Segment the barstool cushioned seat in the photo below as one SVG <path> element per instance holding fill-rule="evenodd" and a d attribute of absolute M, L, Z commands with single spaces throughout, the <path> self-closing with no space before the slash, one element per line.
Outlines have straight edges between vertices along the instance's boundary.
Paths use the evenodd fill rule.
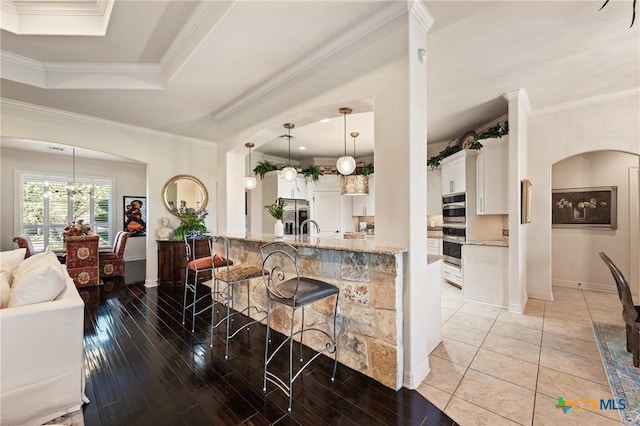
<path fill-rule="evenodd" d="M 280 291 L 285 294 L 295 294 L 290 298 L 282 298 L 275 296 L 270 296 L 275 300 L 290 307 L 300 307 L 339 293 L 338 288 L 326 282 L 311 278 L 305 277 L 300 277 L 298 286 L 296 277 L 282 283 L 278 286 Z"/>
<path fill-rule="evenodd" d="M 232 267 L 228 269 L 223 269 L 216 271 L 215 275 L 216 279 L 227 282 L 235 282 L 242 281 L 248 279 L 262 276 L 262 268 L 258 266 L 254 265 L 238 265 Z M 230 263 L 231 266 L 234 263 Z"/>
<path fill-rule="evenodd" d="M 193 260 L 188 263 L 188 268 L 194 270 L 201 270 L 206 269 L 217 268 L 229 265 L 233 265 L 233 261 L 215 255 L 212 257 L 204 257 Z"/>

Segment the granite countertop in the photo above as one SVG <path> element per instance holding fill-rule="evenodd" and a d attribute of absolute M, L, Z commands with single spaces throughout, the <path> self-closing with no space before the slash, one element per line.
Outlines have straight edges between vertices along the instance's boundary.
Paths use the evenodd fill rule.
<path fill-rule="evenodd" d="M 482 241 L 466 241 L 461 244 L 468 245 L 488 246 L 497 247 L 509 247 L 509 242 L 504 240 L 486 240 Z"/>
<path fill-rule="evenodd" d="M 438 261 L 443 259 L 443 256 L 437 255 L 428 255 L 427 258 L 427 264 L 431 264 Z"/>
<path fill-rule="evenodd" d="M 347 239 L 332 237 L 311 237 L 305 236 L 301 238 L 297 238 L 293 236 L 286 236 L 282 238 L 277 238 L 272 234 L 250 234 L 248 235 L 224 235 L 231 240 L 242 240 L 266 243 L 277 241 L 281 241 L 289 244 L 295 247 L 304 247 L 319 248 L 333 250 L 358 252 L 384 254 L 395 254 L 407 252 L 407 248 L 400 248 L 383 246 L 377 245 L 374 238 L 356 239 Z"/>

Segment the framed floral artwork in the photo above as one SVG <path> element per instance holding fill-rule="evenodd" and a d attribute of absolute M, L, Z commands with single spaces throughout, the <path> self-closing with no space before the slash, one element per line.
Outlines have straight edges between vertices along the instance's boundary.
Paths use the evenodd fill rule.
<path fill-rule="evenodd" d="M 617 186 L 609 186 L 605 187 L 552 189 L 552 227 L 559 228 L 584 228 L 607 229 L 617 229 Z"/>
<path fill-rule="evenodd" d="M 146 236 L 146 221 L 147 217 L 146 210 L 146 197 L 138 196 L 123 196 L 124 216 L 124 225 L 123 230 L 129 232 L 131 237 Z"/>

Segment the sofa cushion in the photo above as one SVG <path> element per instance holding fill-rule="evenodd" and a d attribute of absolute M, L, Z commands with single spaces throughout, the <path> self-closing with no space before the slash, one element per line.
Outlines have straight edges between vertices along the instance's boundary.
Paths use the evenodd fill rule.
<path fill-rule="evenodd" d="M 0 273 L 4 272 L 8 273 L 6 277 L 11 287 L 13 280 L 13 276 L 17 267 L 24 259 L 26 252 L 26 248 L 20 248 L 15 250 L 0 252 Z"/>
<path fill-rule="evenodd" d="M 58 295 L 66 288 L 66 277 L 63 268 L 57 259 L 55 253 L 47 251 L 32 256 L 20 263 L 16 271 L 13 284 L 11 298 L 9 302 L 9 307 L 21 306 L 55 300 Z"/>
<path fill-rule="evenodd" d="M 11 293 L 11 289 L 7 277 L 8 273 L 3 271 L 0 274 L 0 309 L 7 307 L 9 302 Z"/>

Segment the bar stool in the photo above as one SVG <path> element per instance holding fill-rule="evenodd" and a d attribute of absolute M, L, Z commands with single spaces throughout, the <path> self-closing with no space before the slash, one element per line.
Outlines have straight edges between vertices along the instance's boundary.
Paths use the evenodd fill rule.
<path fill-rule="evenodd" d="M 183 303 L 182 324 L 185 325 L 186 311 L 191 308 L 192 313 L 192 332 L 195 332 L 195 317 L 210 308 L 212 304 L 198 310 L 197 303 L 206 298 L 213 296 L 211 281 L 207 281 L 200 283 L 210 288 L 209 292 L 197 298 L 198 276 L 206 272 L 212 273 L 215 268 L 229 265 L 233 263 L 226 258 L 222 258 L 213 254 L 211 237 L 206 237 L 208 250 L 208 254 L 197 258 L 196 247 L 196 239 L 188 239 L 185 234 L 184 241 L 187 262 L 185 270 L 185 277 Z M 192 298 L 188 304 L 187 300 L 188 292 L 191 292 Z M 190 281 L 190 273 L 194 276 L 192 284 Z"/>
<path fill-rule="evenodd" d="M 231 260 L 225 265 L 215 270 L 214 275 L 213 300 L 210 342 L 210 347 L 213 347 L 214 330 L 224 322 L 226 323 L 225 346 L 225 359 L 228 359 L 229 341 L 238 334 L 241 330 L 248 330 L 251 324 L 263 322 L 267 316 L 265 311 L 254 305 L 251 305 L 250 279 L 263 276 L 262 268 L 258 265 L 242 264 L 234 264 Z M 234 285 L 245 282 L 247 285 L 247 304 L 241 311 L 234 311 Z M 231 324 L 236 316 L 246 313 L 248 317 L 253 308 L 257 317 L 260 313 L 265 313 L 262 318 L 252 320 L 231 332 Z M 217 236 L 212 239 L 216 244 L 221 244 L 223 248 L 223 252 L 216 258 L 226 259 L 230 259 L 230 241 L 226 238 L 222 236 Z M 214 323 L 216 315 L 214 315 L 213 308 L 218 303 L 226 307 L 226 315 L 221 319 Z M 226 288 L 221 291 L 220 287 L 221 282 L 226 284 Z"/>
<path fill-rule="evenodd" d="M 284 242 L 271 242 L 260 247 L 263 263 L 263 277 L 267 290 L 267 328 L 265 348 L 265 362 L 263 384 L 263 392 L 267 391 L 267 381 L 272 383 L 286 394 L 289 400 L 288 411 L 291 412 L 292 404 L 292 388 L 294 382 L 308 365 L 323 353 L 330 353 L 334 355 L 334 366 L 331 381 L 335 381 L 338 351 L 336 335 L 336 324 L 339 290 L 338 288 L 326 282 L 311 278 L 300 276 L 298 252 L 296 248 Z M 335 295 L 333 319 L 333 336 L 321 329 L 313 327 L 304 329 L 304 310 L 305 306 Z M 290 329 L 287 337 L 269 356 L 271 302 L 275 302 L 292 308 Z M 293 361 L 293 354 L 294 336 L 300 335 L 300 362 L 303 363 L 303 333 L 313 331 L 323 334 L 329 341 L 321 351 L 317 352 L 303 365 L 294 374 Z M 286 381 L 269 370 L 269 365 L 280 350 L 289 342 L 289 372 Z M 299 330 L 294 332 L 294 323 L 295 311 L 301 307 L 301 325 Z"/>

